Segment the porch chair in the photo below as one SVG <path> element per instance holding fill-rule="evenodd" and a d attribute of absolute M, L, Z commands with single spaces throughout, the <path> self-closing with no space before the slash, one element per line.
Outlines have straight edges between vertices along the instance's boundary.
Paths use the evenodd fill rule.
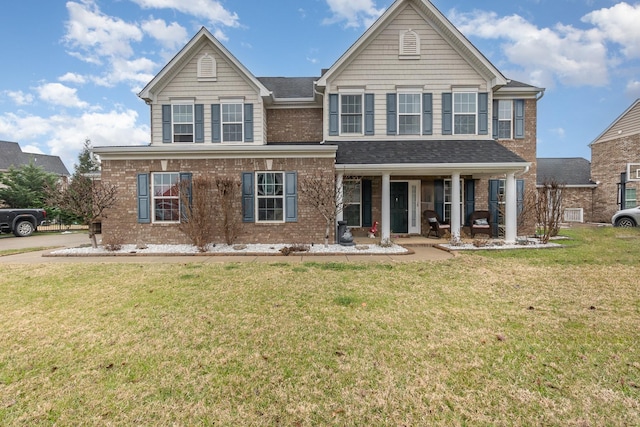
<path fill-rule="evenodd" d="M 427 236 L 428 238 L 432 232 L 435 233 L 436 238 L 440 238 L 446 231 L 450 231 L 450 225 L 442 222 L 439 216 L 435 211 L 431 210 L 424 210 L 423 213 L 423 218 L 428 222 L 429 226 L 429 230 Z"/>
<path fill-rule="evenodd" d="M 472 212 L 470 216 L 470 232 L 472 239 L 476 233 L 485 234 L 492 238 L 491 219 L 490 212 L 486 210 L 480 210 Z"/>

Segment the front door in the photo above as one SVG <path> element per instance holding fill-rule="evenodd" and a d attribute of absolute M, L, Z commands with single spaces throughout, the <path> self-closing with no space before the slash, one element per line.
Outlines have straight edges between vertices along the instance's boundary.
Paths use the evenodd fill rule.
<path fill-rule="evenodd" d="M 408 233 L 408 209 L 409 205 L 408 196 L 408 182 L 390 182 L 390 198 L 391 196 L 390 210 L 391 220 L 390 218 L 391 232 L 396 233 Z"/>

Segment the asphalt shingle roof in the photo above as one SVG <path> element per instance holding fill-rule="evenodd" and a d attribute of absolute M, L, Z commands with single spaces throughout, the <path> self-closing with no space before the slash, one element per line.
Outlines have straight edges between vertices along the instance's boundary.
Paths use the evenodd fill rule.
<path fill-rule="evenodd" d="M 69 176 L 69 172 L 60 158 L 61 157 L 41 154 L 27 153 L 23 153 L 18 143 L 6 141 L 0 141 L 0 171 L 8 170 L 11 166 L 18 167 L 23 165 L 27 165 L 31 162 L 38 166 L 40 166 L 47 172 L 62 176 Z"/>
<path fill-rule="evenodd" d="M 338 145 L 336 164 L 428 164 L 467 163 L 471 164 L 488 163 L 523 163 L 527 161 L 493 140 L 428 140 L 424 141 L 359 141 L 329 142 L 325 144 Z"/>
<path fill-rule="evenodd" d="M 314 98 L 313 85 L 318 78 L 316 77 L 258 77 L 258 79 L 268 90 L 272 91 L 276 98 Z"/>
<path fill-rule="evenodd" d="M 591 165 L 589 161 L 583 158 L 537 158 L 537 184 L 540 185 L 544 183 L 553 181 L 559 184 L 566 185 L 592 185 L 591 176 Z"/>

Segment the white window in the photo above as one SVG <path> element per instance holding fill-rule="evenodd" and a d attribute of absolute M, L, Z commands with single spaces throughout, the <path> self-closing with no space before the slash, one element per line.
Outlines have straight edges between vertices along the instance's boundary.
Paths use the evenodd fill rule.
<path fill-rule="evenodd" d="M 444 179 L 444 216 L 443 220 L 446 222 L 450 222 L 451 218 L 452 200 L 452 183 L 451 179 Z M 460 214 L 461 226 L 464 222 L 464 180 L 460 179 L 460 208 L 461 216 Z"/>
<path fill-rule="evenodd" d="M 352 180 L 345 180 L 343 183 L 343 202 L 345 206 L 343 212 L 343 217 L 349 227 L 361 227 L 361 181 L 357 178 Z"/>
<path fill-rule="evenodd" d="M 340 94 L 340 110 L 341 130 L 341 134 L 357 134 L 361 135 L 363 132 L 363 94 Z"/>
<path fill-rule="evenodd" d="M 257 201 L 256 205 L 257 213 L 257 222 L 284 222 L 284 172 L 256 172 L 256 189 Z"/>
<path fill-rule="evenodd" d="M 222 112 L 222 137 L 223 142 L 239 142 L 243 141 L 243 130 L 244 116 L 243 118 L 244 104 L 241 102 L 227 102 L 221 104 Z"/>
<path fill-rule="evenodd" d="M 153 206 L 153 222 L 180 222 L 180 208 L 179 191 L 180 175 L 176 172 L 169 173 L 153 173 L 152 188 Z"/>
<path fill-rule="evenodd" d="M 418 93 L 398 93 L 398 133 L 401 135 L 417 135 L 421 134 L 421 125 L 422 95 Z"/>
<path fill-rule="evenodd" d="M 498 103 L 498 139 L 512 139 L 513 108 L 513 102 L 509 100 L 499 100 Z"/>
<path fill-rule="evenodd" d="M 454 134 L 460 135 L 465 134 L 472 135 L 476 135 L 477 113 L 477 93 L 473 92 L 453 92 L 454 103 L 453 107 L 454 123 Z"/>
<path fill-rule="evenodd" d="M 172 104 L 172 118 L 173 142 L 194 142 L 194 104 Z"/>

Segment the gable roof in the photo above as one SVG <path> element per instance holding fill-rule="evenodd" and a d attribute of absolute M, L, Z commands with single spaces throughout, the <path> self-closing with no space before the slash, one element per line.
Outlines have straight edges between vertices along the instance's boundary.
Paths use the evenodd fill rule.
<path fill-rule="evenodd" d="M 640 98 L 639 98 L 617 118 L 596 138 L 588 145 L 590 145 L 621 137 L 640 133 Z"/>
<path fill-rule="evenodd" d="M 591 180 L 591 164 L 587 159 L 581 158 L 537 158 L 537 185 L 542 185 L 546 182 L 552 181 L 565 186 L 588 186 L 592 187 L 596 185 Z"/>
<path fill-rule="evenodd" d="M 260 96 L 265 97 L 271 96 L 271 92 L 239 61 L 203 26 L 198 32 L 162 69 L 141 91 L 138 96 L 146 101 L 153 99 L 154 89 L 162 85 L 173 75 L 175 71 L 181 68 L 187 60 L 191 58 L 193 50 L 203 41 L 207 41 L 214 45 L 219 51 L 239 73 L 243 75 L 245 79 L 254 85 L 259 92 Z"/>
<path fill-rule="evenodd" d="M 28 153 L 23 153 L 18 143 L 6 141 L 0 141 L 0 171 L 7 171 L 11 166 L 18 167 L 32 163 L 43 168 L 44 171 L 61 176 L 69 176 L 69 172 L 59 156 L 55 156 L 42 154 Z"/>
<path fill-rule="evenodd" d="M 452 46 L 461 51 L 466 58 L 478 69 L 482 70 L 484 74 L 491 78 L 491 87 L 507 85 L 507 80 L 497 68 L 429 1 L 430 0 L 396 0 L 365 32 L 320 78 L 317 82 L 317 86 L 325 87 L 334 74 L 340 70 L 361 50 L 373 39 L 375 35 L 389 23 L 406 5 L 411 4 L 428 17 L 433 25 Z"/>

